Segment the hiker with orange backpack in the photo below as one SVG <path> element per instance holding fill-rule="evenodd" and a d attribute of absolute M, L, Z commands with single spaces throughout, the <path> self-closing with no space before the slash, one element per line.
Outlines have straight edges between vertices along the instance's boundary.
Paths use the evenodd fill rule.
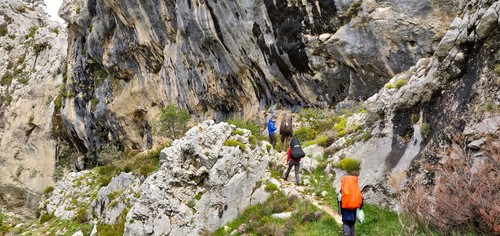
<path fill-rule="evenodd" d="M 362 213 L 362 208 L 363 202 L 361 190 L 358 184 L 358 172 L 354 172 L 342 177 L 340 191 L 338 200 L 340 213 L 342 216 L 342 221 L 343 223 L 342 228 L 344 236 L 355 236 L 355 223 L 358 215 L 358 220 L 362 221 L 364 217 L 364 213 Z"/>

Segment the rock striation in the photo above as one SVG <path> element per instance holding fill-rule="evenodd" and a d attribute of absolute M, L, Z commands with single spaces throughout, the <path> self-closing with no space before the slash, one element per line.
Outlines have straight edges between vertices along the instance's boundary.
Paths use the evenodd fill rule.
<path fill-rule="evenodd" d="M 147 4 L 137 1 L 65 1 L 59 13 L 69 23 L 68 76 L 66 88 L 73 96 L 63 97 L 62 108 L 58 114 L 63 117 L 65 130 L 58 130 L 58 135 L 88 155 L 89 162 L 97 162 L 105 143 L 118 143 L 123 146 L 147 149 L 157 141 L 151 127 L 162 106 L 172 104 L 187 109 L 198 118 L 220 120 L 234 114 L 249 118 L 272 105 L 288 107 L 313 106 L 329 106 L 346 99 L 362 99 L 372 95 L 395 74 L 405 71 L 422 58 L 433 53 L 458 9 L 455 1 L 323 1 L 312 0 L 302 1 L 251 1 L 247 0 L 227 1 L 214 0 L 200 1 L 154 1 Z"/>
<path fill-rule="evenodd" d="M 55 172 L 56 158 L 58 150 L 56 139 L 52 136 L 53 120 L 52 116 L 57 105 L 55 99 L 65 78 L 67 39 L 66 27 L 50 20 L 35 0 L 30 3 L 20 1 L 0 0 L 0 145 L 0 208 L 12 212 L 20 211 L 20 215 L 30 216 L 39 199 L 39 195 L 48 186 L 53 184 L 53 176 Z"/>
<path fill-rule="evenodd" d="M 477 161 L 484 157 L 482 153 L 485 142 L 481 138 L 498 136 L 500 129 L 498 122 L 499 114 L 492 109 L 500 104 L 500 93 L 498 63 L 498 52 L 500 48 L 496 42 L 500 34 L 499 20 L 500 6 L 499 1 L 475 1 L 473 2 L 460 2 L 461 14 L 454 19 L 433 56 L 422 59 L 406 71 L 395 76 L 380 91 L 365 102 L 368 112 L 377 120 L 361 119 L 365 123 L 375 123 L 372 133 L 373 138 L 366 142 L 360 142 L 331 156 L 331 160 L 337 160 L 341 157 L 353 156 L 361 158 L 363 164 L 360 177 L 367 201 L 397 208 L 395 199 L 386 197 L 394 194 L 402 187 L 415 183 L 425 183 L 429 186 L 440 177 L 431 170 L 427 170 L 423 167 L 437 165 L 445 158 L 437 154 L 435 150 L 445 150 L 456 136 L 463 136 Z M 339 173 L 334 184 L 338 186 Z M 489 103 L 491 112 L 486 111 Z M 499 145 L 494 142 L 489 145 Z"/>

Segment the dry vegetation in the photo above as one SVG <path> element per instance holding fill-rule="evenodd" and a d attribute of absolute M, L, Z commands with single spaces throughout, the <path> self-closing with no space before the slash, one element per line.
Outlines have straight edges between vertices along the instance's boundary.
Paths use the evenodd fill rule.
<path fill-rule="evenodd" d="M 473 152 L 467 149 L 464 137 L 455 137 L 448 148 L 436 151 L 436 155 L 442 158 L 438 165 L 424 166 L 427 171 L 435 174 L 435 180 L 433 185 L 426 185 L 421 181 L 415 181 L 408 185 L 407 191 L 400 195 L 400 201 L 405 212 L 417 220 L 421 226 L 430 226 L 437 227 L 440 232 L 449 232 L 453 234 L 469 233 L 478 230 L 480 234 L 493 235 L 500 235 L 500 144 L 498 139 L 490 138 L 480 151 Z"/>

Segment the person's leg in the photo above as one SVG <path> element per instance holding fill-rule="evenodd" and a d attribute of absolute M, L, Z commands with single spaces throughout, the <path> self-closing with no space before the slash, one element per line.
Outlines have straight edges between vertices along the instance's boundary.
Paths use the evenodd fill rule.
<path fill-rule="evenodd" d="M 285 179 L 286 181 L 289 175 L 289 173 L 293 165 L 291 165 L 293 164 L 289 162 L 288 165 L 287 171 L 286 171 L 285 175 Z"/>
<path fill-rule="evenodd" d="M 350 236 L 350 227 L 344 222 L 342 226 L 343 236 Z"/>
<path fill-rule="evenodd" d="M 355 236 L 355 223 L 352 223 L 352 225 L 349 225 L 350 229 L 350 236 Z"/>
<path fill-rule="evenodd" d="M 343 235 L 346 236 L 355 236 L 354 228 L 355 220 L 354 222 L 348 221 L 343 221 L 342 229 L 343 231 Z"/>
<path fill-rule="evenodd" d="M 276 144 L 276 134 L 273 134 L 269 136 L 270 140 L 270 142 L 273 148 L 275 148 Z"/>
<path fill-rule="evenodd" d="M 298 162 L 294 164 L 295 166 L 295 170 L 294 170 L 295 172 L 296 182 L 298 186 L 300 183 L 299 170 L 300 166 L 300 162 Z"/>

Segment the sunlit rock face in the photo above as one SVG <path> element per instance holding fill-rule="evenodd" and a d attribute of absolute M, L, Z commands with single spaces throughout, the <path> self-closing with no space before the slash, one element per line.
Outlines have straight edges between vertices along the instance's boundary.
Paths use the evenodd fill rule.
<path fill-rule="evenodd" d="M 67 38 L 66 30 L 64 26 L 49 20 L 49 18 L 36 3 L 30 4 L 21 1 L 1 0 L 0 5 L 0 129 L 0 208 L 23 215 L 30 215 L 28 208 L 33 208 L 36 204 L 39 195 L 47 186 L 52 185 L 57 149 L 55 140 L 51 134 L 52 128 L 52 116 L 55 108 L 54 101 L 59 92 L 59 87 L 63 80 L 66 62 Z"/>
<path fill-rule="evenodd" d="M 150 127 L 161 106 L 172 103 L 189 110 L 198 117 L 219 120 L 233 114 L 249 118 L 272 105 L 284 107 L 315 106 L 331 106 L 347 98 L 358 99 L 371 96 L 395 74 L 407 69 L 421 58 L 432 53 L 454 16 L 457 3 L 450 1 L 364 1 L 360 3 L 351 1 L 277 1 L 247 0 L 225 1 L 216 0 L 202 1 L 154 1 L 146 3 L 139 1 L 64 1 L 60 14 L 69 24 L 68 76 L 67 89 L 75 95 L 65 98 L 61 112 L 66 124 L 65 139 L 75 144 L 82 150 L 97 150 L 106 142 L 117 142 L 129 147 L 145 148 L 155 143 Z"/>

